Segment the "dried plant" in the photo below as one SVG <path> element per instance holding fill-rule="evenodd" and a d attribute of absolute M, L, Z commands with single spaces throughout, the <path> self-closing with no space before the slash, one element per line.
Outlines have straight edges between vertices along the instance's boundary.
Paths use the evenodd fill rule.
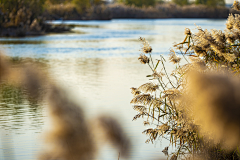
<path fill-rule="evenodd" d="M 161 54 L 155 63 L 151 56 L 151 52 L 146 53 L 146 49 L 142 49 L 143 54 L 149 59 L 148 65 L 153 74 L 146 76 L 151 78 L 149 83 L 144 84 L 136 89 L 144 93 L 135 95 L 131 102 L 137 113 L 133 120 L 144 118 L 144 124 L 152 124 L 153 128 L 146 129 L 143 133 L 148 135 L 149 139 L 145 142 L 154 142 L 159 137 L 164 138 L 169 140 L 170 144 L 175 145 L 177 149 L 174 153 L 170 154 L 171 159 L 194 159 L 198 158 L 203 159 L 240 159 L 238 147 L 240 144 L 239 131 L 240 115 L 238 115 L 240 108 L 239 96 L 240 98 L 239 89 L 240 85 L 239 81 L 240 65 L 239 61 L 240 57 L 240 15 L 229 15 L 226 25 L 226 30 L 223 31 L 214 29 L 210 31 L 197 27 L 197 32 L 193 33 L 187 27 L 185 30 L 185 39 L 180 43 L 174 45 L 174 49 L 170 49 L 170 54 L 169 61 L 174 63 L 176 67 L 171 74 L 167 72 L 165 66 L 166 60 Z M 150 46 L 144 38 L 140 38 L 144 46 Z M 179 64 L 181 58 L 185 59 L 186 63 L 182 65 Z M 238 9 L 239 2 L 234 2 L 235 9 Z"/>
<path fill-rule="evenodd" d="M 138 95 L 132 99 L 131 103 L 138 104 L 144 104 L 142 105 L 146 104 L 149 104 L 151 102 L 152 98 L 153 97 L 149 94 L 141 94 L 139 95 Z"/>
<path fill-rule="evenodd" d="M 240 3 L 238 1 L 234 1 L 233 6 L 232 6 L 234 10 L 240 11 L 238 10 L 240 10 Z"/>
<path fill-rule="evenodd" d="M 39 70 L 41 69 L 38 69 L 32 65 L 30 66 L 32 67 L 28 66 L 24 67 L 24 68 L 21 73 L 22 80 L 21 81 L 21 85 L 24 90 L 26 90 L 26 94 L 27 94 L 29 100 L 36 103 L 39 101 L 42 101 L 44 97 L 43 96 L 45 92 L 46 94 L 46 89 L 47 85 L 45 81 L 47 78 L 48 80 L 46 73 L 40 72 Z"/>
<path fill-rule="evenodd" d="M 141 63 L 144 64 L 149 63 L 149 58 L 146 56 L 142 54 L 141 54 L 139 58 L 137 59 L 140 60 Z"/>
<path fill-rule="evenodd" d="M 51 130 L 46 134 L 46 141 L 48 145 L 48 149 L 43 155 L 40 159 L 64 159 L 69 160 L 73 159 L 86 160 L 93 158 L 96 149 L 94 145 L 90 130 L 85 119 L 84 114 L 82 110 L 79 106 L 69 99 L 66 93 L 62 90 L 55 86 L 52 86 L 48 98 L 49 104 L 48 108 L 52 124 Z"/>
<path fill-rule="evenodd" d="M 150 83 L 146 83 L 140 86 L 137 90 L 142 91 L 140 92 L 148 93 L 149 92 L 150 93 L 154 92 L 159 88 L 158 85 L 156 85 L 151 82 Z"/>
<path fill-rule="evenodd" d="M 186 103 L 184 107 L 188 110 L 192 110 L 192 115 L 187 114 L 192 119 L 194 119 L 194 123 L 200 127 L 201 134 L 206 136 L 212 139 L 217 143 L 221 142 L 226 149 L 234 148 L 233 149 L 238 147 L 240 143 L 240 117 L 239 113 L 240 107 L 240 87 L 239 78 L 227 73 L 216 73 L 212 72 L 204 73 L 192 72 L 194 73 L 189 73 L 188 85 L 183 100 Z"/>
<path fill-rule="evenodd" d="M 170 51 L 171 53 L 169 57 L 170 62 L 174 63 L 175 64 L 180 62 L 181 58 L 176 56 L 176 54 L 174 50 L 172 48 Z"/>
<path fill-rule="evenodd" d="M 149 44 L 149 42 L 145 40 L 146 39 L 141 37 L 138 39 L 142 41 L 143 48 L 142 46 L 142 49 L 143 53 L 147 53 L 145 54 L 150 53 L 152 52 L 152 48 Z M 146 59 L 147 59 L 147 58 L 145 55 Z"/>
<path fill-rule="evenodd" d="M 103 116 L 98 117 L 95 123 L 95 126 L 96 134 L 99 134 L 99 131 L 105 134 L 101 137 L 99 137 L 99 139 L 103 139 L 107 141 L 112 143 L 113 145 L 114 146 L 118 148 L 120 155 L 120 156 L 125 158 L 129 157 L 130 153 L 130 140 L 131 139 L 127 138 L 126 134 L 123 130 L 121 126 L 117 120 L 111 117 L 103 115 Z"/>
<path fill-rule="evenodd" d="M 138 89 L 133 87 L 129 89 L 133 90 L 130 92 L 135 96 L 140 94 L 141 92 L 137 90 Z"/>
<path fill-rule="evenodd" d="M 2 79 L 3 80 L 6 75 L 7 75 L 9 71 L 8 72 L 9 65 L 7 64 L 6 57 L 4 57 L 0 52 L 0 83 Z"/>

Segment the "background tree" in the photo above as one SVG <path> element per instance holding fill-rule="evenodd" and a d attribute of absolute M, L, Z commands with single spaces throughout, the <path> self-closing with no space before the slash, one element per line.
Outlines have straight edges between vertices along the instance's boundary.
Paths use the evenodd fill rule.
<path fill-rule="evenodd" d="M 223 6 L 225 6 L 225 0 L 196 0 L 195 3 L 196 4 L 202 4 L 206 5 L 210 7 Z"/>
<path fill-rule="evenodd" d="M 16 26 L 23 25 L 29 25 L 34 19 L 39 17 L 42 14 L 44 7 L 45 0 L 0 0 L 0 9 L 2 13 L 0 14 L 4 15 L 4 23 L 6 22 L 10 25 Z"/>
<path fill-rule="evenodd" d="M 72 0 L 71 2 L 75 5 L 79 13 L 82 13 L 92 6 L 94 5 L 98 5 L 102 3 L 102 0 Z"/>
<path fill-rule="evenodd" d="M 71 0 L 47 0 L 47 2 L 50 2 L 52 4 L 58 4 L 71 2 Z"/>
<path fill-rule="evenodd" d="M 176 4 L 181 6 L 186 5 L 190 4 L 189 3 L 189 1 L 187 0 L 172 0 L 172 2 Z"/>
<path fill-rule="evenodd" d="M 154 6 L 156 2 L 156 0 L 120 0 L 117 2 L 121 2 L 127 5 L 134 5 L 138 7 L 149 6 Z"/>
<path fill-rule="evenodd" d="M 76 4 L 76 7 L 79 13 L 83 13 L 85 10 L 91 6 L 90 0 L 72 0 L 72 2 L 75 6 Z"/>

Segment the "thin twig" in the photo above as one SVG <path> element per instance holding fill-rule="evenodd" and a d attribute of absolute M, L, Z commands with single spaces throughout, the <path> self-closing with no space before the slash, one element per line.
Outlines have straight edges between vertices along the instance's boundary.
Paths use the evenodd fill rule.
<path fill-rule="evenodd" d="M 182 51 L 180 49 L 180 51 L 182 55 L 188 64 L 189 62 L 186 58 Z M 185 54 L 186 54 L 186 53 L 185 52 Z"/>
<path fill-rule="evenodd" d="M 169 77 L 164 64 L 162 60 L 162 64 L 167 77 L 167 78 L 172 86 L 174 89 L 175 87 L 172 83 Z"/>
<path fill-rule="evenodd" d="M 157 77 L 158 81 L 163 89 L 164 91 L 165 89 L 161 82 L 159 78 L 158 79 Z M 148 62 L 148 64 L 153 73 L 155 72 L 152 68 Z"/>
<path fill-rule="evenodd" d="M 152 58 L 151 53 L 149 53 L 152 64 L 153 68 L 155 68 Z"/>

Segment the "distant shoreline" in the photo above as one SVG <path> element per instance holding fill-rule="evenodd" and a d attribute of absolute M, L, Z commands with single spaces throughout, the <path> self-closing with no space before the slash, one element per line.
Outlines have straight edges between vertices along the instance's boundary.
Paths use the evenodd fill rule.
<path fill-rule="evenodd" d="M 40 30 L 32 30 L 21 27 L 4 27 L 0 28 L 0 37 L 21 37 L 36 36 L 40 36 L 53 33 L 70 33 L 72 28 L 71 26 L 67 25 L 59 24 L 59 25 L 47 23 L 44 23 Z"/>
<path fill-rule="evenodd" d="M 154 19 L 177 18 L 199 18 L 220 19 L 226 19 L 230 13 L 238 13 L 230 8 L 224 7 L 219 7 L 213 8 L 202 5 L 193 5 L 179 6 L 175 4 L 160 4 L 153 7 L 145 7 L 141 8 L 133 6 L 129 6 L 121 4 L 111 4 L 107 5 L 102 5 L 94 6 L 85 13 L 79 14 L 74 7 L 68 8 L 63 5 L 55 5 L 52 7 L 50 7 L 45 11 L 44 16 L 48 20 L 100 20 L 123 19 Z"/>
<path fill-rule="evenodd" d="M 230 8 L 224 7 L 219 7 L 213 8 L 202 5 L 192 5 L 180 6 L 173 4 L 165 4 L 157 5 L 153 7 L 145 7 L 141 8 L 133 6 L 128 6 L 121 4 L 111 4 L 107 5 L 101 5 L 93 6 L 88 10 L 84 13 L 80 14 L 71 4 L 70 7 L 66 5 L 54 5 L 45 10 L 41 16 L 43 21 L 60 20 L 101 20 L 124 19 L 171 19 L 175 18 L 204 19 L 227 19 L 230 13 L 234 14 L 238 13 Z M 60 24 L 59 25 L 48 23 L 43 23 L 37 20 L 30 25 L 25 25 L 23 22 L 16 26 L 6 25 L 4 28 L 3 25 L 0 29 L 0 37 L 17 37 L 34 36 L 38 36 L 45 35 L 51 33 L 62 33 L 71 32 L 71 28 L 75 26 Z"/>

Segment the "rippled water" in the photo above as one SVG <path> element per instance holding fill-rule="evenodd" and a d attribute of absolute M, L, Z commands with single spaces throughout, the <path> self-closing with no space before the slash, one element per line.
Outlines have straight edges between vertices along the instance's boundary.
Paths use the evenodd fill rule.
<path fill-rule="evenodd" d="M 147 39 L 153 48 L 154 59 L 161 54 L 166 55 L 174 42 L 181 42 L 184 38 L 184 32 L 185 26 L 192 29 L 196 28 L 195 23 L 205 29 L 224 29 L 226 20 L 184 19 L 163 19 L 161 20 L 122 20 L 100 21 L 55 21 L 52 23 L 65 23 L 77 25 L 74 29 L 74 33 L 62 34 L 55 34 L 37 37 L 17 38 L 0 38 L 0 46 L 6 55 L 23 58 L 30 57 L 40 61 L 46 65 L 53 79 L 64 88 L 69 91 L 69 94 L 81 103 L 88 118 L 91 119 L 97 115 L 104 113 L 116 117 L 122 124 L 127 133 L 133 141 L 133 146 L 131 160 L 153 160 L 159 158 L 166 159 L 161 150 L 168 145 L 168 141 L 164 140 L 160 140 L 155 144 L 145 144 L 146 136 L 140 133 L 147 127 L 144 127 L 141 118 L 137 121 L 132 121 L 135 112 L 129 103 L 132 97 L 129 87 L 137 87 L 149 80 L 145 77 L 151 72 L 148 67 L 139 63 L 137 59 L 140 51 L 141 46 L 138 37 L 143 37 Z M 41 139 L 41 133 L 48 124 L 46 112 L 43 105 L 31 104 L 25 101 L 18 89 L 10 86 L 5 86 L 0 93 L 4 92 L 0 105 L 0 159 L 17 159 L 22 160 L 35 159 L 42 146 Z M 117 159 L 118 153 L 110 146 L 103 146 L 103 147 L 97 159 L 102 160 L 110 160 Z M 172 69 L 169 65 L 167 69 Z"/>

